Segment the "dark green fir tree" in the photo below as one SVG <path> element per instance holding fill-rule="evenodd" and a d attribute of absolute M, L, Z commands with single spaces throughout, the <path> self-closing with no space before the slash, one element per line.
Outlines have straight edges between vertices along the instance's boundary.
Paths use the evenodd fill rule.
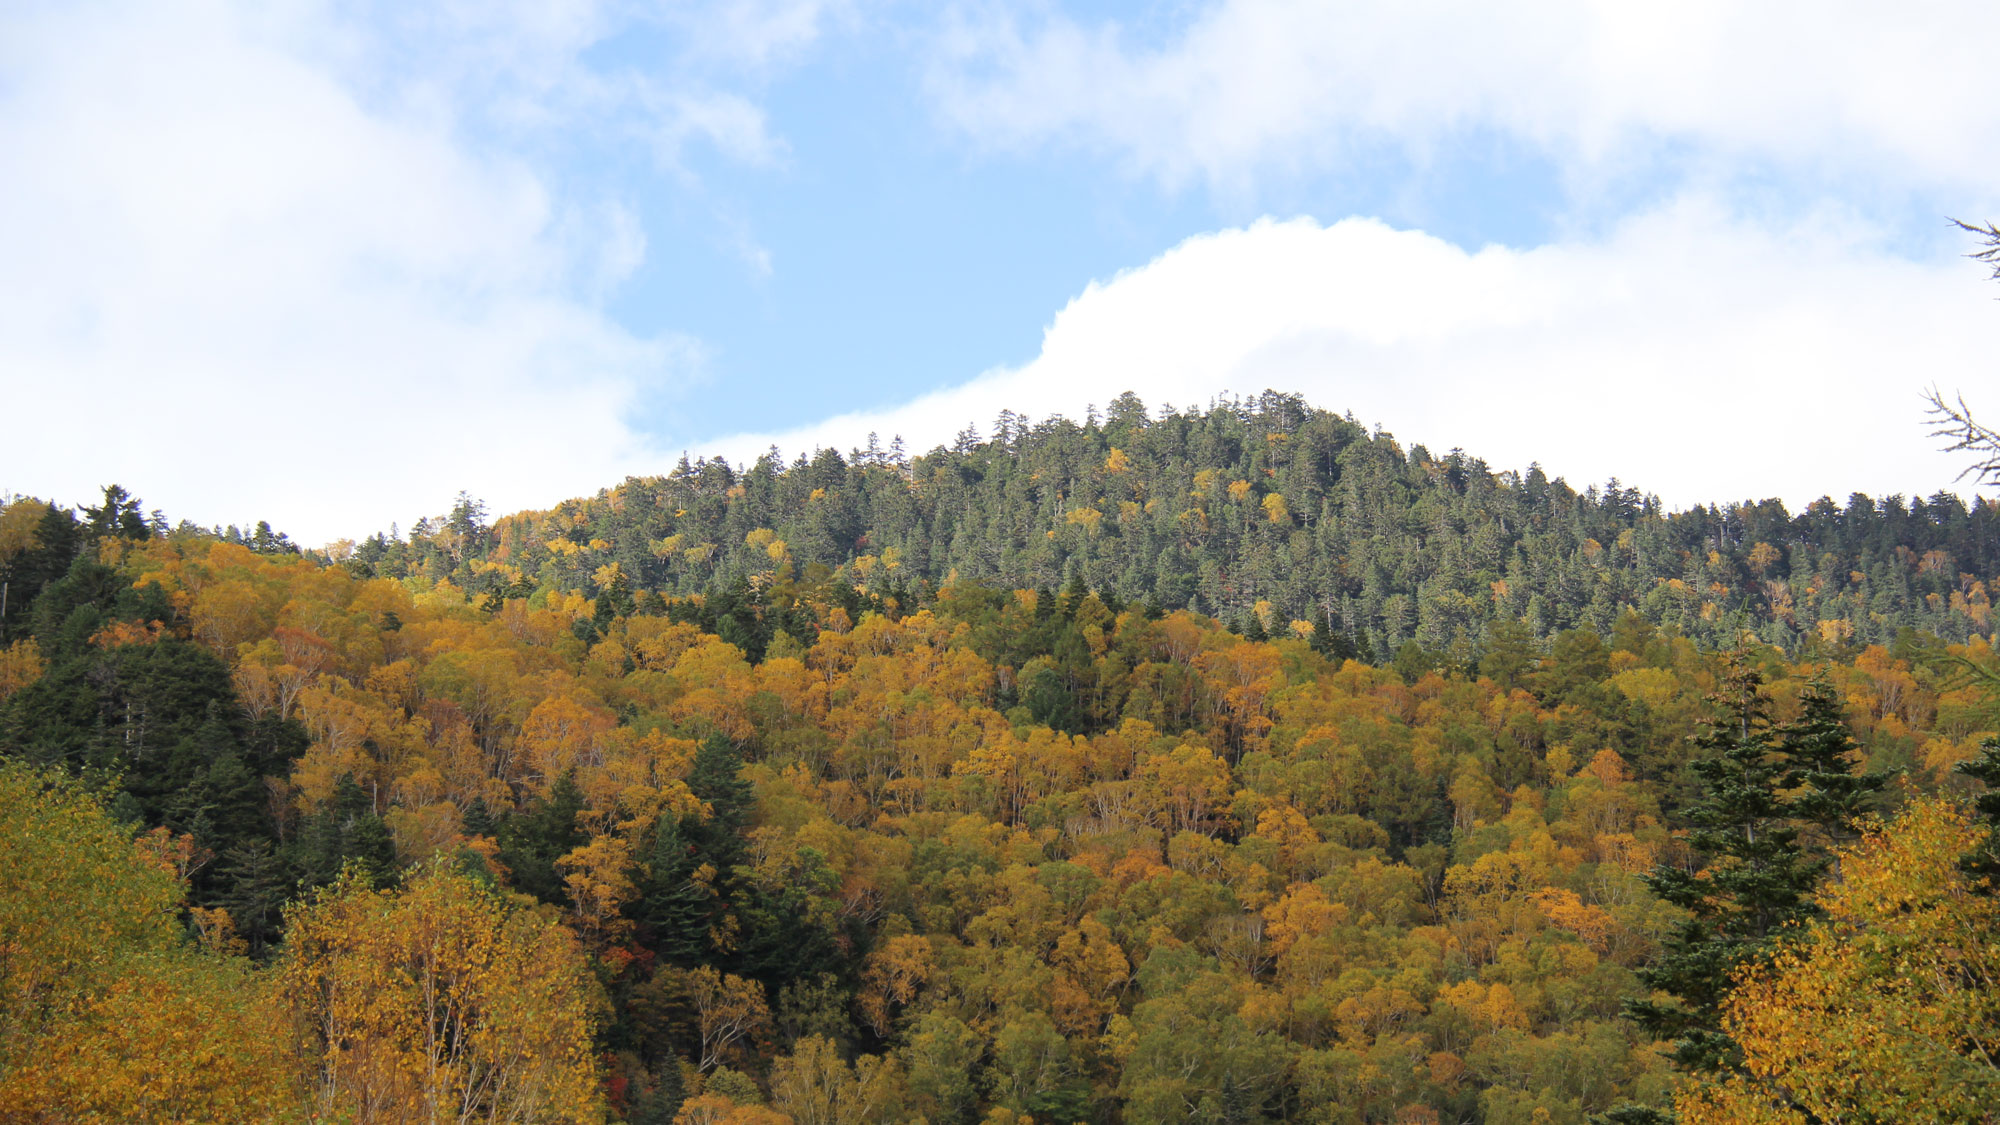
<path fill-rule="evenodd" d="M 1974 885 L 1987 894 L 2000 894 L 2000 738 L 1989 737 L 1982 742 L 1980 756 L 1955 766 L 1955 772 L 1984 784 L 1984 791 L 1974 798 L 1974 808 L 1978 817 L 1989 829 L 1988 835 L 1982 844 L 1961 860 L 1961 866 L 1973 879 Z"/>
<path fill-rule="evenodd" d="M 1654 893 L 1689 913 L 1668 936 L 1655 960 L 1637 974 L 1643 983 L 1666 998 L 1627 1001 L 1626 1015 L 1650 1036 L 1668 1043 L 1674 1065 L 1691 1074 L 1723 1073 L 1740 1064 L 1740 1048 L 1721 1027 L 1721 1009 L 1736 969 L 1766 951 L 1775 932 L 1816 912 L 1809 895 L 1827 864 L 1824 854 L 1803 848 L 1794 819 L 1799 811 L 1786 794 L 1788 773 L 1784 757 L 1774 751 L 1761 674 L 1739 657 L 1731 657 L 1723 684 L 1710 698 L 1717 713 L 1693 740 L 1700 756 L 1688 766 L 1701 782 L 1701 797 L 1685 811 L 1687 846 L 1702 866 L 1693 874 L 1686 866 L 1662 865 L 1645 878 Z M 1627 1106 L 1600 1120 L 1618 1125 L 1646 1125 L 1672 1119 L 1651 1107 Z"/>
<path fill-rule="evenodd" d="M 1777 729 L 1777 751 L 1786 768 L 1782 783 L 1793 792 L 1792 815 L 1808 827 L 1813 843 L 1823 847 L 1847 844 L 1859 837 L 1859 822 L 1876 810 L 1881 792 L 1892 775 L 1889 771 L 1855 771 L 1859 750 L 1845 721 L 1841 697 L 1823 672 L 1811 681 L 1800 699 L 1800 718 Z"/>

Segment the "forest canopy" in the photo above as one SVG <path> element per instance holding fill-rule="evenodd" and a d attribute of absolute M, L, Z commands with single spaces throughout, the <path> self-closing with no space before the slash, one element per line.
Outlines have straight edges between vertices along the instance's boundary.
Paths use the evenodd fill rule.
<path fill-rule="evenodd" d="M 664 476 L 632 478 L 595 496 L 488 521 L 481 505 L 463 494 L 449 514 L 337 549 L 357 573 L 447 581 L 480 597 L 541 587 L 594 593 L 618 575 L 630 589 L 683 597 L 802 578 L 819 568 L 876 594 L 926 596 L 953 582 L 1058 591 L 1076 582 L 1109 598 L 1213 616 L 1240 630 L 1321 629 L 1372 663 L 1390 663 L 1407 643 L 1437 654 L 1478 650 L 1494 623 L 1524 623 L 1538 638 L 1581 627 L 1606 636 L 1626 609 L 1719 651 L 1744 637 L 1790 651 L 1812 643 L 1888 644 L 1910 627 L 1957 643 L 1991 630 L 1992 577 L 2000 570 L 2000 514 L 1990 501 L 1954 495 L 1821 498 L 1792 513 L 1775 498 L 1668 511 L 1652 496 L 1614 480 L 1579 490 L 1538 467 L 1502 471 L 1459 449 L 1438 454 L 1278 392 L 1154 413 L 1132 393 L 1081 420 L 1001 415 L 985 437 L 969 429 L 952 445 L 912 457 L 897 443 L 785 459 L 775 450 L 748 467 L 688 458 Z"/>
<path fill-rule="evenodd" d="M 1871 1110 L 1901 1120 L 1976 1121 L 1991 1092 L 1995 1016 L 1970 942 L 1991 941 L 2000 721 L 1988 613 L 1990 506 L 1953 497 L 1663 512 L 1650 500 L 1432 456 L 1280 396 L 1154 420 L 1129 401 L 1085 425 L 1056 421 L 906 460 L 893 451 L 735 469 L 709 462 L 547 511 L 492 520 L 467 496 L 448 517 L 328 552 L 302 551 L 266 526 L 248 534 L 169 525 L 119 489 L 80 511 L 20 498 L 0 509 L 0 859 L 0 1088 L 23 1121 L 489 1119 L 677 1123 L 1619 1122 L 1831 1119 L 1853 1049 L 1899 1067 Z M 1923 1050 L 1864 1034 L 1909 1012 L 1966 1029 Z M 1940 967 L 1931 991 L 1913 991 L 1876 967 L 1899 956 Z M 1828 1010 L 1829 987 L 1870 1006 Z"/>

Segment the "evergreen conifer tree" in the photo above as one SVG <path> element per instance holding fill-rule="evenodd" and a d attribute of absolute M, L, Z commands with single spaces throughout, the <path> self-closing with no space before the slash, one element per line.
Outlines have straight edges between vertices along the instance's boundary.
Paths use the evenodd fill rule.
<path fill-rule="evenodd" d="M 592 622 L 593 631 L 599 636 L 605 635 L 617 618 L 631 616 L 635 611 L 636 605 L 627 580 L 621 569 L 613 578 L 609 586 L 595 601 Z"/>
<path fill-rule="evenodd" d="M 1777 751 L 1787 768 L 1782 784 L 1798 793 L 1793 802 L 1793 816 L 1816 829 L 1821 845 L 1840 845 L 1858 838 L 1857 822 L 1873 811 L 1878 796 L 1891 775 L 1888 771 L 1854 772 L 1852 761 L 1858 750 L 1844 719 L 1841 698 L 1823 673 L 1811 681 L 1801 697 L 1801 713 L 1798 719 L 1777 729 Z"/>
<path fill-rule="evenodd" d="M 346 863 L 359 867 L 371 886 L 381 888 L 397 882 L 398 871 L 395 859 L 393 839 L 380 816 L 370 813 L 357 816 L 350 822 L 345 841 Z"/>
<path fill-rule="evenodd" d="M 1524 683 L 1537 665 L 1538 655 L 1532 631 L 1520 620 L 1500 616 L 1488 624 L 1486 644 L 1478 664 L 1478 673 L 1492 680 L 1503 689 L 1510 690 Z"/>
<path fill-rule="evenodd" d="M 1671 999 L 1627 1001 L 1626 1015 L 1652 1036 L 1671 1043 L 1670 1057 L 1681 1070 L 1708 1075 L 1737 1066 L 1740 1050 L 1720 1025 L 1721 1006 L 1731 985 L 1732 973 L 1744 962 L 1761 954 L 1778 928 L 1814 914 L 1810 893 L 1827 860 L 1804 849 L 1792 821 L 1798 809 L 1784 794 L 1787 770 L 1773 747 L 1761 674 L 1738 657 L 1731 657 L 1725 682 L 1711 698 L 1719 712 L 1693 740 L 1704 756 L 1689 765 L 1703 783 L 1703 797 L 1686 811 L 1688 846 L 1704 865 L 1697 875 L 1680 866 L 1660 866 L 1645 878 L 1654 893 L 1690 912 L 1668 937 L 1655 961 L 1638 973 L 1642 982 Z M 1602 1119 L 1620 1125 L 1641 1125 L 1670 1119 L 1647 1107 L 1625 1107 Z"/>
<path fill-rule="evenodd" d="M 633 1096 L 625 1119 L 628 1125 L 672 1125 L 685 1099 L 685 1090 L 678 1058 L 669 1056 L 650 1069 L 642 1086 Z"/>
<path fill-rule="evenodd" d="M 1332 629 L 1324 617 L 1315 617 L 1309 643 L 1313 650 L 1337 666 L 1342 665 L 1345 661 L 1358 658 L 1360 652 L 1344 631 Z"/>
<path fill-rule="evenodd" d="M 718 733 L 703 740 L 686 780 L 694 796 L 703 801 L 711 811 L 702 824 L 699 842 L 713 859 L 733 866 L 741 853 L 740 831 L 747 825 L 754 799 L 752 785 L 740 776 L 744 764 L 740 752 L 730 738 Z"/>
<path fill-rule="evenodd" d="M 638 890 L 630 914 L 653 935 L 653 947 L 667 960 L 688 966 L 704 961 L 711 947 L 710 934 L 735 899 L 739 881 L 735 870 L 743 859 L 742 829 L 747 825 L 755 795 L 750 784 L 740 776 L 743 762 L 733 741 L 716 733 L 703 740 L 687 779 L 691 792 L 708 807 L 706 818 L 662 816 L 655 830 L 653 845 L 635 881 Z"/>
<path fill-rule="evenodd" d="M 219 880 L 223 887 L 221 904 L 230 914 L 238 934 L 247 942 L 250 955 L 261 958 L 269 944 L 276 940 L 288 886 L 281 862 L 266 839 L 252 839 L 225 852 L 220 859 Z"/>
<path fill-rule="evenodd" d="M 1982 742 L 1980 756 L 1955 766 L 1955 772 L 1983 783 L 1986 790 L 1975 799 L 1974 806 L 1979 818 L 1989 827 L 1989 835 L 1980 846 L 1961 860 L 1961 868 L 1974 878 L 1974 886 L 1987 894 L 2000 894 L 2000 738 L 1989 737 Z"/>
<path fill-rule="evenodd" d="M 328 885 L 348 865 L 356 866 L 372 886 L 382 887 L 393 880 L 396 870 L 393 842 L 382 819 L 375 814 L 373 801 L 350 774 L 344 774 L 337 780 L 334 794 L 319 811 L 306 816 L 289 854 L 300 885 L 306 888 Z"/>
<path fill-rule="evenodd" d="M 645 928 L 651 948 L 667 961 L 687 967 L 702 962 L 710 948 L 709 933 L 717 905 L 713 877 L 705 881 L 696 879 L 701 863 L 694 844 L 679 817 L 663 813 L 655 831 L 653 846 L 634 881 L 638 891 L 630 908 L 631 916 Z"/>
<path fill-rule="evenodd" d="M 496 833 L 496 824 L 489 808 L 483 797 L 476 797 L 461 811 L 461 829 L 466 837 L 494 837 Z"/>
<path fill-rule="evenodd" d="M 565 885 L 555 866 L 557 861 L 586 840 L 575 822 L 585 803 L 572 769 L 561 774 L 550 787 L 548 794 L 522 814 L 507 817 L 496 825 L 500 847 L 498 859 L 512 872 L 515 888 L 552 904 L 566 903 Z"/>

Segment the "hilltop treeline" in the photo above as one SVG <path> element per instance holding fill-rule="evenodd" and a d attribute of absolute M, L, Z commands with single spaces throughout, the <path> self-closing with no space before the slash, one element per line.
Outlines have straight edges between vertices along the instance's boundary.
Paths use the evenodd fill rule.
<path fill-rule="evenodd" d="M 36 1120 L 405 1120 L 447 1103 L 497 1120 L 731 1123 L 1557 1122 L 1666 1103 L 1679 1080 L 1627 1003 L 1689 996 L 1662 966 L 1707 957 L 1710 993 L 1776 935 L 1704 881 L 1739 870 L 1709 778 L 1726 761 L 1760 785 L 1755 838 L 1784 840 L 1794 885 L 1773 918 L 1818 918 L 1805 894 L 1851 826 L 1801 800 L 1861 771 L 1901 771 L 1905 788 L 1858 795 L 1855 810 L 1892 809 L 1914 791 L 1980 790 L 1952 773 L 1996 726 L 1988 696 L 1938 669 L 1992 666 L 1985 640 L 1937 649 L 1938 664 L 1845 635 L 1807 660 L 1753 643 L 1736 667 L 1635 609 L 1542 638 L 1516 621 L 1466 660 L 1384 666 L 1346 658 L 1330 632 L 1263 636 L 1057 568 L 1047 590 L 898 577 L 945 562 L 894 557 L 891 542 L 836 567 L 804 552 L 850 550 L 749 514 L 753 490 L 806 484 L 774 469 L 713 490 L 684 478 L 677 508 L 623 490 L 572 509 L 570 534 L 537 540 L 559 514 L 431 528 L 339 563 L 142 520 L 122 493 L 81 516 L 29 500 L 0 512 L 21 609 L 0 638 L 0 866 L 0 1095 Z M 685 556 L 589 536 L 588 515 L 672 540 L 704 504 L 751 527 L 696 574 Z M 1924 866 L 1853 860 L 1850 871 L 1920 871 L 1947 882 L 1978 835 L 1958 813 L 1931 809 Z M 1354 430 L 1338 487 L 1432 471 Z M 1478 475 L 1412 490 L 1418 502 L 1505 498 L 1529 485 Z M 915 506 L 905 469 L 853 466 L 802 511 L 873 482 Z M 1314 525 L 1282 531 L 1263 499 L 1238 534 L 1273 549 Z M 1604 503 L 1571 497 L 1541 517 L 1547 542 Z M 1835 901 L 1824 912 L 1848 928 L 1878 924 L 1868 902 Z M 1020 477 L 1013 438 L 966 453 Z M 1928 1055 L 1923 1082 L 1979 1102 L 1978 1074 L 1950 1087 Z M 1630 526 L 1671 538 L 1678 523 L 1639 508 Z M 1785 1035 L 1740 1033 L 1746 1051 L 1790 1049 Z M 1323 423 L 1299 416 L 1258 457 Z M 1812 994 L 1774 977 L 1771 1003 Z M 1718 1085 L 1713 1105 L 1765 1095 Z M 719 586 L 754 548 L 765 563 Z M 1730 1018 L 1710 998 L 1693 1027 Z"/>
<path fill-rule="evenodd" d="M 741 471 L 720 460 L 684 461 L 666 476 L 631 479 L 596 496 L 491 522 L 465 497 L 449 516 L 356 544 L 350 562 L 360 573 L 447 580 L 480 594 L 521 582 L 587 591 L 614 564 L 635 590 L 682 596 L 804 574 L 818 566 L 878 593 L 932 591 L 951 580 L 1056 591 L 1073 582 L 1125 601 L 1212 615 L 1241 631 L 1320 628 L 1366 659 L 1385 664 L 1411 641 L 1437 655 L 1477 648 L 1493 621 L 1524 622 L 1538 639 L 1581 627 L 1605 636 L 1626 609 L 1710 647 L 1733 647 L 1746 635 L 1792 652 L 1815 642 L 1888 644 L 1906 627 L 1958 642 L 1991 629 L 1992 582 L 2000 575 L 2000 511 L 1954 496 L 1822 499 L 1793 514 L 1775 499 L 1671 511 L 1617 480 L 1580 490 L 1539 470 L 1499 471 L 1458 449 L 1439 455 L 1280 393 L 1154 416 L 1130 393 L 1082 422 L 1003 414 L 987 438 L 967 430 L 953 446 L 907 457 L 898 445 L 784 460 L 776 450 Z"/>

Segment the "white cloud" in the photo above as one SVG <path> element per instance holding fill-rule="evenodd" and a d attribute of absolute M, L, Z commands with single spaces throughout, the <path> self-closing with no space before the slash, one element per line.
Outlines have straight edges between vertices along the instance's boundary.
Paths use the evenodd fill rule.
<path fill-rule="evenodd" d="M 0 473 L 7 488 L 63 500 L 87 500 L 96 486 L 117 479 L 172 515 L 211 523 L 268 517 L 307 540 L 358 534 L 444 506 L 457 487 L 477 488 L 501 507 L 549 501 L 615 479 L 644 449 L 619 417 L 644 385 L 688 378 L 691 347 L 682 341 L 637 339 L 566 293 L 577 276 L 605 284 L 637 261 L 636 232 L 614 209 L 602 217 L 565 213 L 526 164 L 468 151 L 439 127 L 369 112 L 336 79 L 274 46 L 220 5 L 178 11 L 46 9 L 9 22 L 0 118 L 0 181 L 8 184 L 0 228 L 0 366 L 12 419 Z"/>
<path fill-rule="evenodd" d="M 1359 147 L 1388 143 L 1418 157 L 1470 129 L 1493 129 L 1543 149 L 1577 175 L 1668 143 L 1685 159 L 1774 161 L 1793 172 L 1898 188 L 1943 187 L 1989 202 L 2000 176 L 2000 71 L 1991 66 L 1987 46 L 2000 36 L 2000 6 L 1976 2 L 1887 5 L 1856 0 L 1792 0 L 1749 4 L 1717 0 L 1652 5 L 1621 0 L 1547 0 L 1486 4 L 1439 0 L 1368 4 L 1299 0 L 1219 0 L 1160 41 L 1114 23 L 1084 24 L 1060 15 L 1025 22 L 1009 12 L 961 18 L 941 40 L 930 80 L 945 117 L 981 143 L 1020 147 L 1053 140 L 1111 152 L 1136 171 L 1176 184 L 1197 177 L 1235 191 L 1265 172 L 1336 170 Z"/>
<path fill-rule="evenodd" d="M 1221 389 L 1294 391 L 1438 452 L 1459 445 L 1500 469 L 1539 462 L 1580 486 L 1615 476 L 1677 504 L 1779 496 L 1794 506 L 1822 494 L 1926 492 L 1949 486 L 1960 466 L 1925 439 L 1919 391 L 1931 382 L 1974 389 L 1990 380 L 2000 308 L 1974 264 L 1915 265 L 1878 250 L 1864 227 L 1832 214 L 1775 232 L 1741 223 L 1697 198 L 1629 220 L 1602 240 L 1469 252 L 1427 235 L 1354 218 L 1324 228 L 1311 220 L 1271 221 L 1191 239 L 1146 265 L 1090 287 L 1054 318 L 1036 359 L 885 412 L 851 415 L 794 432 L 729 438 L 715 449 L 746 460 L 773 443 L 785 450 L 861 445 L 867 433 L 902 434 L 919 450 L 944 441 L 971 420 L 983 430 L 1002 409 L 1076 416 L 1130 388 L 1152 405 L 1204 403 Z"/>
<path fill-rule="evenodd" d="M 308 543 L 362 534 L 442 508 L 464 487 L 506 511 L 592 490 L 660 460 L 628 418 L 664 403 L 702 376 L 703 347 L 682 337 L 635 337 L 597 307 L 645 259 L 646 235 L 628 205 L 552 186 L 545 149 L 568 130 L 605 128 L 653 136 L 666 163 L 697 137 L 735 158 L 766 163 L 782 150 L 747 99 L 584 66 L 583 55 L 634 13 L 597 3 L 389 6 L 370 24 L 328 6 L 194 3 L 27 4 L 0 13 L 0 375 L 10 424 L 0 450 L 0 487 L 74 503 L 115 479 L 172 516 L 210 524 L 268 518 Z M 745 50 L 762 57 L 805 34 L 796 23 L 751 29 Z"/>

